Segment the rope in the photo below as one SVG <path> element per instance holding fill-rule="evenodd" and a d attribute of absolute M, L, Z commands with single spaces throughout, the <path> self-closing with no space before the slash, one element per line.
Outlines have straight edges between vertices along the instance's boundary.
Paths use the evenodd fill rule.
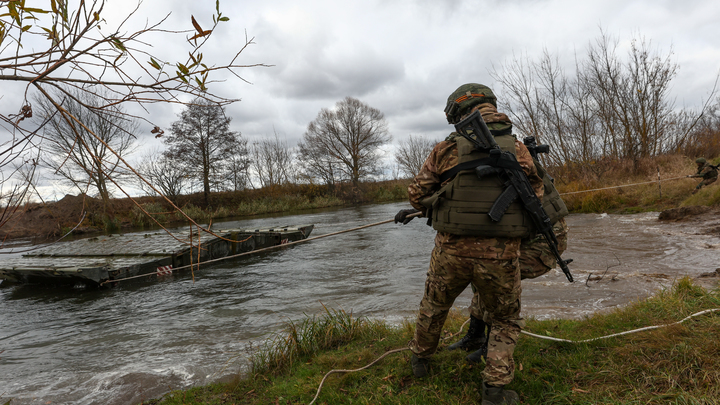
<path fill-rule="evenodd" d="M 654 184 L 659 182 L 657 181 L 650 181 L 646 182 L 628 184 L 624 185 L 607 187 L 580 191 L 561 193 L 559 195 L 566 195 L 582 193 L 596 191 L 612 189 L 625 187 L 641 185 L 646 184 Z M 666 181 L 675 180 L 679 179 L 686 178 L 686 176 L 679 177 L 672 178 L 666 179 L 661 180 Z"/>
<path fill-rule="evenodd" d="M 407 347 L 401 348 L 392 350 L 385 353 L 372 362 L 365 366 L 364 367 L 352 370 L 342 370 L 338 369 L 332 370 L 325 374 L 325 375 L 320 383 L 315 396 L 309 405 L 312 405 L 317 399 L 328 376 L 334 373 L 349 373 L 361 371 L 367 369 L 381 360 L 385 357 L 391 354 L 407 350 L 411 350 Z M 447 340 L 452 338 L 456 336 L 461 333 L 466 324 L 469 323 L 470 319 L 467 319 L 461 326 L 459 330 L 455 333 L 442 339 L 443 340 Z"/>
<path fill-rule="evenodd" d="M 201 263 L 212 263 L 244 256 L 281 247 L 302 243 L 322 238 L 358 230 L 383 224 L 393 222 L 395 219 L 391 219 L 358 227 L 305 239 L 284 244 L 269 247 L 215 259 L 208 260 Z M 622 185 L 579 191 L 562 193 L 559 195 L 567 195 L 588 192 L 604 190 L 648 184 L 653 184 L 657 181 L 644 182 Z M 105 281 L 99 284 L 102 285 L 109 283 L 123 281 L 156 275 L 167 274 L 166 272 L 157 272 L 117 279 Z M 199 263 L 170 269 L 170 272 L 188 268 L 199 268 Z M 668 181 L 686 178 L 686 176 L 664 179 L 661 181 Z M 421 216 L 421 213 L 407 215 L 411 217 Z"/>
<path fill-rule="evenodd" d="M 576 341 L 545 336 L 535 334 L 525 331 L 521 331 L 521 333 L 537 338 L 561 342 L 574 343 L 584 343 L 630 334 L 648 330 L 656 329 L 680 324 L 696 316 L 698 316 L 713 312 L 720 311 L 720 308 L 716 309 L 709 309 L 695 313 L 679 321 L 668 324 L 645 327 L 623 332 L 618 333 L 595 338 Z"/>
<path fill-rule="evenodd" d="M 303 243 L 323 238 L 359 230 L 392 222 L 395 220 L 393 219 L 383 221 L 344 230 L 330 233 L 287 243 L 254 250 L 220 258 L 208 260 L 201 263 L 205 264 L 212 263 L 236 258 L 248 255 L 297 244 Z M 139 278 L 162 274 L 167 274 L 167 272 L 161 272 L 160 271 L 151 273 L 123 278 L 103 281 L 100 285 L 116 282 Z M 189 268 L 199 268 L 199 263 L 169 269 L 170 271 L 174 271 Z M 417 213 L 413 214 L 407 216 L 412 217 L 420 216 L 422 213 Z"/>
<path fill-rule="evenodd" d="M 322 380 L 318 388 L 317 392 L 315 396 L 309 405 L 314 404 L 320 393 L 323 385 L 325 381 L 330 374 L 337 373 L 349 373 L 361 371 L 366 369 L 377 363 L 377 362 L 381 360 L 385 357 L 391 354 L 401 352 L 407 350 L 411 350 L 406 347 L 392 350 L 385 353 L 372 362 L 365 366 L 364 367 L 352 370 L 332 370 L 327 373 Z"/>
<path fill-rule="evenodd" d="M 720 311 L 720 307 L 716 309 L 709 309 L 695 313 L 679 321 L 673 323 L 661 325 L 645 327 L 623 332 L 595 338 L 578 341 L 556 338 L 545 336 L 523 331 L 520 333 L 537 338 L 561 342 L 574 343 L 585 343 L 603 339 L 625 335 L 680 324 L 694 317 L 713 312 Z M 333 373 L 346 373 L 362 371 L 372 366 L 382 359 L 390 354 L 401 352 L 411 348 L 405 347 L 388 351 L 364 367 L 352 370 L 332 370 L 326 373 L 319 386 L 315 396 L 309 405 L 313 405 L 320 393 L 323 385 L 329 375 Z M 450 336 L 443 339 L 444 340 L 450 339 L 460 333 L 469 321 L 469 318 L 461 326 L 458 332 Z"/>

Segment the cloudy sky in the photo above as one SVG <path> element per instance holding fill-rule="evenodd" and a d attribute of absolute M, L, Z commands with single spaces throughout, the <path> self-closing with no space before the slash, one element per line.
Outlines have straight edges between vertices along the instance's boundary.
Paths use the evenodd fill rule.
<path fill-rule="evenodd" d="M 460 0 L 302 1 L 267 0 L 227 2 L 221 7 L 232 20 L 218 33 L 227 40 L 242 39 L 245 30 L 257 42 L 241 56 L 245 63 L 268 63 L 275 67 L 248 69 L 244 77 L 254 84 L 234 83 L 228 86 L 229 96 L 238 96 L 243 100 L 228 109 L 236 127 L 249 139 L 272 134 L 274 130 L 294 145 L 321 108 L 330 107 L 346 96 L 355 97 L 384 112 L 395 141 L 406 139 L 409 134 L 441 138 L 450 132 L 442 111 L 448 94 L 461 84 L 472 81 L 489 84 L 501 98 L 503 90 L 495 85 L 488 71 L 499 70 L 515 55 L 538 58 L 545 48 L 571 70 L 576 56 L 583 55 L 588 44 L 599 37 L 601 29 L 626 46 L 633 37 L 646 37 L 663 56 L 673 52 L 673 58 L 680 67 L 672 89 L 678 107 L 698 105 L 711 89 L 720 66 L 720 3 L 709 1 L 667 1 L 567 0 L 464 1 Z"/>
<path fill-rule="evenodd" d="M 446 97 L 461 84 L 472 81 L 488 84 L 502 97 L 502 88 L 495 85 L 489 71 L 499 70 L 516 55 L 537 59 L 544 50 L 555 55 L 571 73 L 576 56 L 583 56 L 589 43 L 597 39 L 602 31 L 619 40 L 621 49 L 625 49 L 632 38 L 645 37 L 662 56 L 672 52 L 679 69 L 671 91 L 678 107 L 700 105 L 711 89 L 720 67 L 720 3 L 707 0 L 672 1 L 564 0 L 467 1 L 459 0 L 408 0 L 356 1 L 298 0 L 222 1 L 220 9 L 231 21 L 220 26 L 207 54 L 220 58 L 239 48 L 247 34 L 255 43 L 244 51 L 239 60 L 243 64 L 265 63 L 273 67 L 245 69 L 241 74 L 250 84 L 232 78 L 210 89 L 225 96 L 243 100 L 227 108 L 235 129 L 250 141 L 277 133 L 293 146 L 322 107 L 328 108 L 349 95 L 383 111 L 395 142 L 405 139 L 411 134 L 440 139 L 450 132 L 443 113 Z M 201 25 L 209 26 L 215 1 L 153 0 L 141 5 L 141 12 L 156 16 L 172 11 L 170 25 L 189 28 L 189 15 L 194 15 Z M 175 118 L 179 108 L 166 107 L 157 111 L 153 121 L 166 129 Z"/>
<path fill-rule="evenodd" d="M 244 43 L 245 35 L 254 38 L 255 44 L 245 50 L 238 61 L 244 64 L 264 63 L 273 67 L 243 69 L 242 76 L 251 84 L 232 78 L 209 89 L 222 95 L 243 100 L 228 107 L 227 114 L 233 118 L 232 127 L 250 141 L 276 134 L 294 146 L 321 108 L 328 108 L 350 95 L 384 112 L 395 144 L 411 135 L 440 139 L 450 132 L 442 111 L 448 94 L 461 84 L 472 81 L 489 84 L 501 98 L 503 89 L 496 86 L 489 72 L 498 71 L 516 55 L 536 59 L 546 50 L 571 72 L 576 57 L 582 57 L 589 43 L 597 39 L 602 31 L 619 40 L 624 50 L 632 38 L 645 37 L 661 55 L 671 54 L 679 69 L 671 90 L 678 107 L 699 106 L 710 91 L 720 68 L 720 2 L 708 0 L 667 1 L 661 0 L 520 0 L 498 1 L 426 0 L 339 1 L 335 0 L 280 0 L 226 1 L 220 4 L 221 12 L 231 20 L 219 27 L 206 51 L 206 58 L 226 58 Z M 151 23 L 171 11 L 167 26 L 191 29 L 190 14 L 204 27 L 210 26 L 215 3 L 211 0 L 146 0 L 139 10 Z M 180 111 L 177 107 L 164 106 L 151 108 L 152 122 L 167 129 Z M 107 21 L 126 12 L 130 1 L 108 0 Z M 144 147 L 160 146 L 147 125 L 139 137 Z M 16 112 L 18 107 L 11 103 L 7 94 L 0 101 L 3 114 Z M 182 46 L 160 39 L 153 44 L 158 51 Z"/>

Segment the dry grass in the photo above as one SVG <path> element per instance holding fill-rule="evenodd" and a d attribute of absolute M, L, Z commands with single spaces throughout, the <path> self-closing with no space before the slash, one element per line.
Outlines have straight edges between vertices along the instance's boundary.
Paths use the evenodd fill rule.
<path fill-rule="evenodd" d="M 643 160 L 636 162 L 615 162 L 614 166 L 606 162 L 599 162 L 596 169 L 579 168 L 573 171 L 566 167 L 557 169 L 553 173 L 557 178 L 556 184 L 571 212 L 614 212 L 629 213 L 643 211 L 659 211 L 684 205 L 715 205 L 720 203 L 720 198 L 709 198 L 703 193 L 699 199 L 690 194 L 700 180 L 684 178 L 689 174 L 694 174 L 696 167 L 693 159 L 678 155 L 672 155 Z M 658 170 L 662 181 L 658 184 Z M 586 190 L 604 189 L 595 191 Z"/>

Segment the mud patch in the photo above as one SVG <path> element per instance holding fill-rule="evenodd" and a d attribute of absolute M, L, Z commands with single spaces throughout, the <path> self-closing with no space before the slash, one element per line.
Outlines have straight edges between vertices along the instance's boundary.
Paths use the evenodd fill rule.
<path fill-rule="evenodd" d="M 698 277 L 701 278 L 719 278 L 720 276 L 720 267 L 713 272 L 703 273 Z"/>
<path fill-rule="evenodd" d="M 680 222 L 688 224 L 695 230 L 694 234 L 701 235 L 711 235 L 716 236 L 720 235 L 720 209 L 712 207 L 702 206 L 691 206 L 672 209 L 661 212 L 658 219 L 662 221 L 673 222 Z M 716 249 L 718 246 L 711 244 L 704 246 L 709 249 Z"/>
<path fill-rule="evenodd" d="M 690 206 L 686 207 L 682 207 L 666 210 L 660 213 L 658 219 L 664 221 L 678 221 L 691 219 L 696 216 L 709 213 L 709 212 L 714 211 L 711 207 L 703 206 Z"/>

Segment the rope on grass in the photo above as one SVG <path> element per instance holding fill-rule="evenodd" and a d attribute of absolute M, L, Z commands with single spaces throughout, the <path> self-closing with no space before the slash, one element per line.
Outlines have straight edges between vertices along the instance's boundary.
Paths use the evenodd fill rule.
<path fill-rule="evenodd" d="M 614 186 L 606 187 L 602 188 L 586 190 L 572 192 L 560 193 L 560 195 L 566 195 L 583 193 L 588 192 L 597 191 L 627 187 L 640 185 L 647 184 L 654 184 L 659 182 L 657 181 L 649 181 L 645 182 Z M 679 179 L 686 178 L 686 176 L 679 177 L 672 178 L 666 179 L 661 180 L 666 181 L 675 180 Z"/>
<path fill-rule="evenodd" d="M 401 352 L 407 350 L 411 350 L 407 347 L 388 351 L 369 364 L 361 368 L 356 369 L 352 370 L 342 370 L 338 369 L 332 370 L 325 374 L 323 378 L 320 383 L 315 396 L 309 404 L 310 405 L 314 404 L 317 399 L 328 376 L 334 373 L 349 373 L 361 371 L 366 369 L 372 366 L 381 360 L 385 357 L 391 354 Z M 461 333 L 464 327 L 471 319 L 467 319 L 461 326 L 460 329 L 456 333 L 446 337 L 442 339 L 444 340 L 450 339 Z"/>
<path fill-rule="evenodd" d="M 521 331 L 521 333 L 537 338 L 561 342 L 574 343 L 585 343 L 629 334 L 676 325 L 684 322 L 694 317 L 718 311 L 720 311 L 720 307 L 716 309 L 709 309 L 692 314 L 681 320 L 673 323 L 661 325 L 651 326 L 636 329 L 604 336 L 595 338 L 576 341 L 540 335 L 525 331 Z"/>
<path fill-rule="evenodd" d="M 391 354 L 396 353 L 407 350 L 411 350 L 408 347 L 391 350 L 385 353 L 372 362 L 365 366 L 364 367 L 352 370 L 332 370 L 327 373 L 322 380 L 318 388 L 317 392 L 315 396 L 309 405 L 311 405 L 315 402 L 319 395 L 321 391 L 323 385 L 325 381 L 330 374 L 337 373 L 348 373 L 361 371 L 366 369 L 372 366 L 381 360 L 385 357 Z"/>
<path fill-rule="evenodd" d="M 680 324 L 694 317 L 714 312 L 720 311 L 720 308 L 701 311 L 688 316 L 680 321 L 668 324 L 645 327 L 618 333 L 595 338 L 578 341 L 556 338 L 540 335 L 525 331 L 520 332 L 532 337 L 560 342 L 575 343 L 584 343 L 640 332 Z M 385 357 L 391 354 L 400 352 L 411 349 L 406 347 L 388 351 L 364 367 L 352 370 L 332 370 L 326 373 L 319 386 L 315 396 L 309 405 L 313 405 L 317 399 L 320 393 L 324 383 L 329 375 L 335 373 L 346 373 L 362 371 L 372 366 Z M 470 319 L 468 319 L 461 325 L 460 330 L 456 333 L 443 339 L 447 340 L 459 334 Z"/>

